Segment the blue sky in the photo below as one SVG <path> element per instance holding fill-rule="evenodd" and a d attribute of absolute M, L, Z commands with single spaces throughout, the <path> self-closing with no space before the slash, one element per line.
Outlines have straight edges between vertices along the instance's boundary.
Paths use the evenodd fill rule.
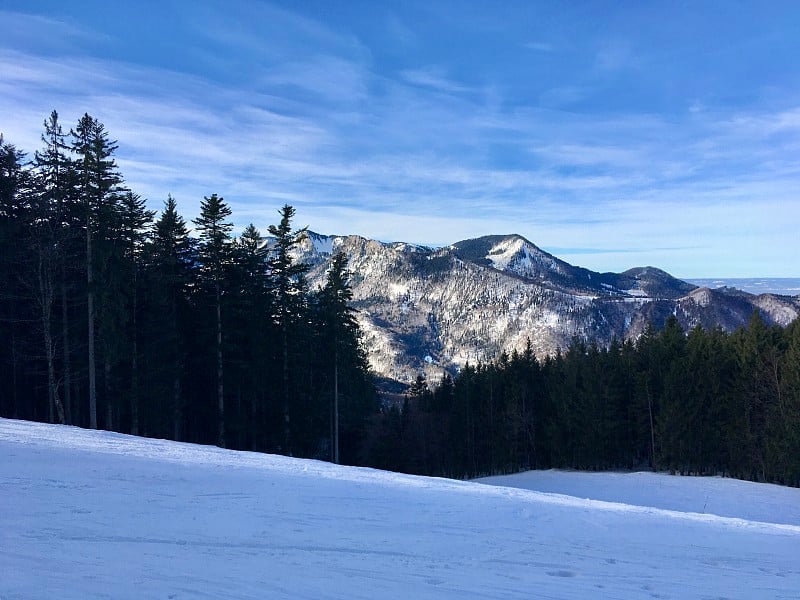
<path fill-rule="evenodd" d="M 118 162 L 129 186 L 159 209 L 170 192 L 187 220 L 196 217 L 202 197 L 218 192 L 230 203 L 238 230 L 251 221 L 264 231 L 285 202 L 297 207 L 297 224 L 321 232 L 441 245 L 480 235 L 516 232 L 571 263 L 606 272 L 653 264 L 681 277 L 800 277 L 800 35 L 800 2 L 512 2 L 376 1 L 226 2 L 21 2 L 0 0 L 0 129 L 7 140 L 32 154 L 39 146 L 43 120 L 55 107 L 68 128 L 86 111 L 99 119 L 119 143 Z"/>

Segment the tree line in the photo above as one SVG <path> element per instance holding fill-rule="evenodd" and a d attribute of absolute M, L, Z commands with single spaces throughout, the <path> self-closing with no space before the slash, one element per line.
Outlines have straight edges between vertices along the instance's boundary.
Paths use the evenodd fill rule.
<path fill-rule="evenodd" d="M 368 420 L 380 407 L 352 308 L 346 258 L 335 256 L 324 287 L 311 291 L 305 277 L 308 267 L 292 257 L 306 230 L 293 227 L 294 209 L 288 205 L 279 210 L 280 222 L 269 227 L 269 242 L 252 224 L 234 237 L 230 206 L 216 193 L 204 198 L 193 236 L 170 195 L 159 214 L 147 208 L 145 200 L 127 187 L 114 158 L 117 148 L 102 123 L 86 114 L 66 133 L 55 110 L 44 123 L 41 148 L 30 157 L 0 137 L 0 340 L 0 415 L 238 448 L 336 460 L 357 461 Z"/>
<path fill-rule="evenodd" d="M 455 379 L 447 375 L 433 388 L 420 375 L 402 404 L 377 417 L 367 445 L 371 464 L 393 470 L 452 477 L 475 477 L 544 468 L 565 468 L 587 470 L 650 469 L 689 474 L 717 475 L 800 486 L 800 321 L 786 328 L 768 326 L 757 312 L 747 326 L 729 334 L 719 328 L 708 331 L 698 327 L 686 333 L 672 316 L 660 332 L 651 325 L 637 341 L 613 341 L 606 349 L 576 338 L 567 350 L 539 361 L 530 349 L 501 355 L 497 361 L 464 368 Z"/>

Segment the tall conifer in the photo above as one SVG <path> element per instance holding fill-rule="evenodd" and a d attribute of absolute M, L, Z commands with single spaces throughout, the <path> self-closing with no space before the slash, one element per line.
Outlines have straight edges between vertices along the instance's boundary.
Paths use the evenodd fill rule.
<path fill-rule="evenodd" d="M 232 223 L 225 221 L 231 214 L 231 210 L 225 203 L 222 197 L 213 194 L 201 203 L 201 214 L 194 222 L 198 229 L 200 241 L 199 247 L 201 264 L 201 273 L 212 290 L 216 326 L 215 337 L 216 363 L 216 389 L 218 416 L 218 438 L 217 442 L 220 447 L 225 447 L 225 419 L 223 355 L 223 320 L 222 299 L 225 275 L 224 270 L 230 256 L 230 248 Z"/>

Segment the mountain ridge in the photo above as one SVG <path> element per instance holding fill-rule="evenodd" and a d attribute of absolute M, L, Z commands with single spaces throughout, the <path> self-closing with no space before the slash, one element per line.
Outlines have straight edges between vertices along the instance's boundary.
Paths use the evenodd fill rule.
<path fill-rule="evenodd" d="M 575 336 L 604 346 L 615 339 L 636 339 L 651 321 L 658 327 L 672 314 L 688 329 L 697 325 L 732 330 L 748 321 L 754 310 L 759 310 L 768 322 L 786 326 L 800 314 L 800 298 L 763 294 L 758 296 L 735 290 L 698 287 L 653 266 L 634 267 L 621 273 L 600 273 L 565 262 L 517 234 L 481 236 L 438 248 L 403 242 L 382 242 L 355 235 L 329 236 L 307 230 L 295 257 L 310 265 L 308 278 L 312 288 L 323 285 L 329 261 L 337 250 L 347 255 L 354 299 L 372 368 L 382 377 L 408 383 L 420 373 L 434 380 L 446 372 L 453 374 L 466 364 L 492 360 L 504 351 L 523 350 L 528 343 L 540 358 L 567 347 Z"/>

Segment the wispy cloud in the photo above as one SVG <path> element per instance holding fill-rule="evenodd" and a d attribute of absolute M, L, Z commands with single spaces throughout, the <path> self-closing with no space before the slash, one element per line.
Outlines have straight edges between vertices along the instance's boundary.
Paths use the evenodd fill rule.
<path fill-rule="evenodd" d="M 681 114 L 575 110 L 593 92 L 590 73 L 555 87 L 539 86 L 530 102 L 517 100 L 504 83 L 455 77 L 453 68 L 435 63 L 379 69 L 369 48 L 354 33 L 333 31 L 320 22 L 260 3 L 235 18 L 206 5 L 199 10 L 194 28 L 218 20 L 188 52 L 217 54 L 214 74 L 108 59 L 80 45 L 93 35 L 77 26 L 67 53 L 52 55 L 0 41 L 0 127 L 7 139 L 31 153 L 40 146 L 41 122 L 56 107 L 68 128 L 86 110 L 101 120 L 120 145 L 118 161 L 128 183 L 159 209 L 168 192 L 176 196 L 186 219 L 195 218 L 202 197 L 217 192 L 231 202 L 238 229 L 251 221 L 263 229 L 277 218 L 276 208 L 287 202 L 298 207 L 298 220 L 316 230 L 440 245 L 477 235 L 517 231 L 542 247 L 563 249 L 565 259 L 601 270 L 621 270 L 641 263 L 662 266 L 683 276 L 788 275 L 786 264 L 800 264 L 794 230 L 800 221 L 798 153 L 800 149 L 800 103 L 783 105 L 780 110 L 704 106 L 702 111 L 690 112 L 688 99 Z M 634 63 L 630 46 L 611 44 L 588 69 L 624 69 Z M 47 19 L 36 22 L 40 37 L 71 30 L 71 23 Z M 551 52 L 549 44 L 527 42 L 530 51 Z M 273 33 L 267 36 L 254 24 L 266 18 Z M 235 74 L 223 72 L 236 61 L 244 61 Z M 242 26 L 234 33 L 224 24 L 232 19 Z M 29 17 L 6 13 L 9 23 Z"/>
<path fill-rule="evenodd" d="M 424 67 L 426 68 L 402 70 L 400 74 L 403 80 L 412 85 L 447 93 L 459 93 L 469 91 L 468 87 L 457 83 L 446 77 L 442 69 L 435 67 Z"/>

